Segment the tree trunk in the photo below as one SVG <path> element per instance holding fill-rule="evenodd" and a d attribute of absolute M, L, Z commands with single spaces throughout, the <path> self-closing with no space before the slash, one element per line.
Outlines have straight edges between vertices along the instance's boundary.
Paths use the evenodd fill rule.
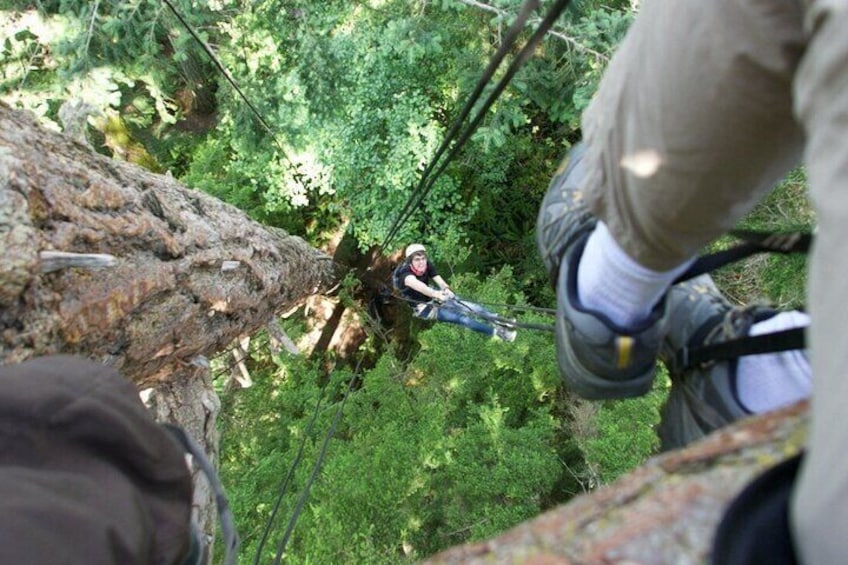
<path fill-rule="evenodd" d="M 217 468 L 219 461 L 219 434 L 215 424 L 221 405 L 219 398 L 212 388 L 211 375 L 208 363 L 199 362 L 185 367 L 180 373 L 174 374 L 168 382 L 158 383 L 156 387 L 142 391 L 142 397 L 157 421 L 177 423 L 203 447 L 210 463 Z M 198 467 L 194 466 L 192 470 L 193 486 L 192 517 L 202 535 L 202 542 L 206 547 L 206 554 L 211 556 L 213 542 L 217 533 L 218 523 L 214 493 L 209 482 Z"/>
<path fill-rule="evenodd" d="M 728 504 L 756 475 L 801 451 L 807 427 L 807 402 L 802 402 L 786 409 L 739 422 L 683 449 L 658 456 L 614 483 L 576 498 L 565 504 L 488 541 L 472 543 L 450 549 L 425 561 L 429 564 L 495 564 L 499 563 L 592 564 L 626 563 L 635 564 L 699 564 L 708 562 L 714 532 Z"/>
<path fill-rule="evenodd" d="M 101 156 L 67 137 L 44 129 L 27 115 L 0 103 L 0 344 L 0 363 L 18 362 L 39 355 L 60 352 L 85 355 L 118 368 L 128 378 L 143 386 L 153 386 L 198 356 L 210 357 L 238 338 L 262 327 L 276 312 L 334 284 L 335 276 L 332 259 L 282 231 L 264 228 L 233 207 L 200 192 L 183 187 L 171 177 L 149 173 L 137 167 Z M 48 257 L 54 251 L 96 255 Z"/>

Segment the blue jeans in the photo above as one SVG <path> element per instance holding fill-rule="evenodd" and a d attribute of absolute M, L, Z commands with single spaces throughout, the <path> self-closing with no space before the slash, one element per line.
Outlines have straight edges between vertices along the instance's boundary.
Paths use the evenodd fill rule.
<path fill-rule="evenodd" d="M 419 304 L 414 310 L 416 318 L 433 319 L 462 326 L 477 332 L 490 336 L 494 335 L 495 329 L 492 325 L 480 321 L 475 315 L 494 318 L 496 315 L 478 304 L 466 301 L 457 297 L 448 300 L 441 304 L 431 303 Z"/>

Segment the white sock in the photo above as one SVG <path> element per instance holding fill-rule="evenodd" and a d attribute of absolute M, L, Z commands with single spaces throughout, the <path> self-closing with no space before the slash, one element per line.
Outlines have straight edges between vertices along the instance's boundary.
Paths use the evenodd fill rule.
<path fill-rule="evenodd" d="M 743 405 L 754 413 L 760 413 L 786 406 L 810 395 L 812 384 L 812 372 L 805 350 L 792 350 L 783 352 L 740 357 L 737 369 L 737 394 Z M 809 316 L 805 313 L 797 311 L 779 313 L 773 317 L 753 325 L 748 335 L 759 335 L 809 325 Z"/>
<path fill-rule="evenodd" d="M 599 222 L 589 238 L 579 263 L 577 277 L 577 287 L 579 300 L 584 307 L 603 313 L 615 324 L 624 328 L 631 327 L 648 318 L 654 306 L 665 293 L 675 278 L 686 270 L 691 263 L 689 261 L 669 271 L 661 272 L 654 271 L 641 265 L 627 255 L 616 242 L 603 222 Z"/>

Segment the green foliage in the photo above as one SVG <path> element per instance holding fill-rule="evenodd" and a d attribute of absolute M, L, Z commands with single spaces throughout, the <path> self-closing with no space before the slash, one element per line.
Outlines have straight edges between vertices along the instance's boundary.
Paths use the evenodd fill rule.
<path fill-rule="evenodd" d="M 229 1 L 200 5 L 178 0 L 175 6 L 237 81 L 248 103 L 232 88 L 191 35 L 164 4 L 147 0 L 83 2 L 76 0 L 54 0 L 37 4 L 43 11 L 16 12 L 40 24 L 17 26 L 0 60 L 9 99 L 55 121 L 59 105 L 68 98 L 81 98 L 99 110 L 116 109 L 135 137 L 157 161 L 187 182 L 241 207 L 257 219 L 315 238 L 348 220 L 362 248 L 382 242 L 499 43 L 502 26 L 508 24 L 521 2 L 499 2 L 500 16 L 450 0 L 440 4 L 391 0 L 373 6 L 334 1 L 262 0 L 246 9 Z M 508 228 L 505 249 L 483 259 L 484 268 L 527 253 L 520 235 L 534 206 L 524 187 L 514 191 L 516 171 L 524 170 L 535 145 L 543 162 L 561 151 L 561 137 L 575 138 L 581 105 L 573 105 L 578 89 L 591 90 L 629 11 L 584 4 L 567 14 L 568 40 L 551 36 L 491 109 L 479 131 L 434 186 L 412 218 L 400 226 L 399 241 L 427 234 L 451 240 L 455 249 L 478 243 L 476 214 L 502 207 Z M 217 126 L 213 138 L 185 136 L 171 126 L 178 122 L 197 127 L 189 113 L 204 105 L 208 116 L 216 110 Z"/>
<path fill-rule="evenodd" d="M 37 115 L 45 115 L 56 110 L 58 106 L 54 100 L 57 96 L 58 87 L 52 77 L 60 62 L 51 52 L 51 42 L 55 41 L 71 24 L 64 18 L 58 17 L 47 21 L 33 10 L 17 12 L 4 8 L 0 15 L 0 38 L 3 38 L 2 51 L 0 51 L 0 96 L 10 105 L 29 109 Z"/>
<path fill-rule="evenodd" d="M 660 421 L 660 410 L 665 401 L 670 383 L 666 369 L 662 364 L 658 364 L 654 389 L 648 394 L 637 398 L 599 402 L 593 423 L 594 434 L 580 443 L 588 465 L 593 470 L 601 484 L 607 484 L 638 467 L 649 457 L 656 453 L 659 443 L 655 430 Z"/>
<path fill-rule="evenodd" d="M 538 107 L 534 111 L 538 116 L 532 121 L 545 129 L 562 125 L 570 130 L 559 132 L 559 136 L 573 139 L 580 126 L 580 115 L 588 105 L 612 53 L 632 21 L 633 13 L 629 6 L 614 9 L 608 6 L 584 6 L 566 12 L 563 17 L 566 24 L 553 30 L 557 35 L 548 38 L 542 48 L 542 55 L 529 61 L 516 84 L 516 88 Z"/>
<path fill-rule="evenodd" d="M 230 48 L 222 48 L 220 56 L 272 130 L 263 132 L 241 100 L 229 88 L 220 90 L 220 121 L 213 152 L 205 148 L 195 161 L 187 179 L 235 203 L 249 203 L 253 216 L 268 220 L 267 212 L 289 217 L 314 211 L 317 201 L 329 198 L 334 202 L 323 207 L 320 222 L 331 222 L 330 215 L 348 218 L 362 249 L 383 241 L 462 105 L 497 47 L 496 28 L 504 22 L 481 10 L 446 2 L 440 6 L 394 0 L 373 8 L 336 1 L 320 3 L 266 0 L 239 14 L 223 31 L 230 35 Z M 551 39 L 493 107 L 490 116 L 463 152 L 462 163 L 445 171 L 411 219 L 400 227 L 399 242 L 431 233 L 462 244 L 480 203 L 492 194 L 496 201 L 505 189 L 487 186 L 482 179 L 496 177 L 498 185 L 509 187 L 508 169 L 520 163 L 515 150 L 533 140 L 558 154 L 557 144 L 547 142 L 563 112 L 569 113 L 572 137 L 579 112 L 570 101 L 575 83 L 599 72 L 598 55 L 586 50 L 569 53 L 565 43 Z M 609 49 L 622 21 L 612 11 L 589 15 L 592 49 Z M 516 211 L 526 217 L 530 207 L 520 193 L 509 197 L 523 202 Z M 503 9 L 518 9 L 508 2 Z"/>
<path fill-rule="evenodd" d="M 420 332 L 421 351 L 406 367 L 388 353 L 360 377 L 360 387 L 350 395 L 318 480 L 314 484 L 287 549 L 288 563 L 390 563 L 417 559 L 460 542 L 491 536 L 567 498 L 575 486 L 563 463 L 579 468 L 582 459 L 560 424 L 553 348 L 549 334 L 522 332 L 516 342 L 509 345 L 448 324 L 436 324 Z M 333 373 L 323 394 L 319 383 L 327 382 L 316 368 L 299 360 L 287 359 L 257 381 L 255 386 L 225 400 L 221 471 L 228 486 L 245 544 L 242 560 L 251 560 L 282 480 L 296 456 L 302 437 L 307 436 L 304 458 L 284 499 L 279 520 L 260 561 L 270 560 L 332 422 L 351 372 L 343 369 Z M 480 282 L 467 276 L 455 279 L 455 286 L 483 301 L 521 300 L 521 294 L 510 290 L 511 273 L 507 270 Z M 308 422 L 322 394 L 324 400 L 314 429 L 307 434 Z"/>
<path fill-rule="evenodd" d="M 0 97 L 15 107 L 29 109 L 56 129 L 63 121 L 60 110 L 64 102 L 83 103 L 92 117 L 115 116 L 126 124 L 139 150 L 152 155 L 151 162 L 157 161 L 173 172 L 180 173 L 186 168 L 186 158 L 194 144 L 172 126 L 197 111 L 204 111 L 202 100 L 209 97 L 211 67 L 201 49 L 188 34 L 180 31 L 181 25 L 163 3 L 146 0 L 84 2 L 77 0 L 55 0 L 22 7 L 3 13 L 0 36 L 6 37 L 0 57 Z M 175 2 L 192 27 L 202 28 L 228 17 L 221 4 L 203 11 L 194 10 L 188 1 Z M 95 133 L 92 141 L 101 142 L 103 135 Z M 98 128 L 96 120 L 87 122 Z"/>

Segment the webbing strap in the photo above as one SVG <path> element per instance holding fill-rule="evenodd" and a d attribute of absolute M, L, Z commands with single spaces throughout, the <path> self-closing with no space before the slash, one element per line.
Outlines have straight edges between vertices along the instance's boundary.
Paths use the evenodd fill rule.
<path fill-rule="evenodd" d="M 734 230 L 729 233 L 743 242 L 729 249 L 699 257 L 692 266 L 675 280 L 675 284 L 715 270 L 721 267 L 761 252 L 769 252 L 785 254 L 798 253 L 807 253 L 810 249 L 813 237 L 810 232 L 792 232 L 778 233 L 747 230 Z"/>
<path fill-rule="evenodd" d="M 746 336 L 722 342 L 695 347 L 682 347 L 675 355 L 675 368 L 681 372 L 710 362 L 726 361 L 747 355 L 782 352 L 789 350 L 805 348 L 805 328 L 792 328 L 771 333 L 753 336 Z"/>
<path fill-rule="evenodd" d="M 761 252 L 767 252 L 784 254 L 807 253 L 812 246 L 813 236 L 810 232 L 788 232 L 778 233 L 747 230 L 732 230 L 730 234 L 740 239 L 742 243 L 723 251 L 699 257 L 690 268 L 675 280 L 675 284 L 715 270 L 721 267 Z M 685 346 L 675 354 L 675 367 L 682 371 L 711 362 L 732 360 L 742 356 L 786 351 L 805 348 L 805 337 L 804 328 L 795 328 L 767 334 L 752 336 L 746 336 L 722 342 L 690 348 Z"/>

